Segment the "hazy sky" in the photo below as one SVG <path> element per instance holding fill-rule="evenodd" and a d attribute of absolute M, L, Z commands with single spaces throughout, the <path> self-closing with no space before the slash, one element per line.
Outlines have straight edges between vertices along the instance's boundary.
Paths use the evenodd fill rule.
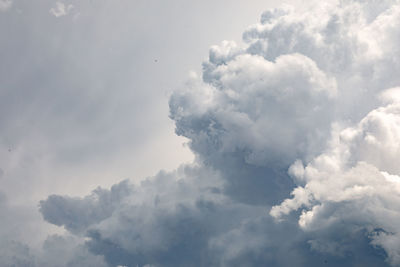
<path fill-rule="evenodd" d="M 400 167 L 400 88 L 400 2 L 396 0 L 263 1 L 105 0 L 66 0 L 62 1 L 0 0 L 0 266 L 346 266 L 398 266 L 400 262 Z"/>
<path fill-rule="evenodd" d="M 37 200 L 49 193 L 85 194 L 98 185 L 108 186 L 124 178 L 140 179 L 156 173 L 161 169 L 173 169 L 181 163 L 192 160 L 191 152 L 181 145 L 186 140 L 175 135 L 173 123 L 168 117 L 168 98 L 172 91 L 182 86 L 192 70 L 200 72 L 201 62 L 207 58 L 209 47 L 226 39 L 240 41 L 243 30 L 249 25 L 257 22 L 261 12 L 280 1 L 254 1 L 250 4 L 242 1 L 200 1 L 195 2 L 181 1 L 60 1 L 12 1 L 2 1 L 1 21 L 1 105 L 1 167 L 3 175 L 1 183 L 14 198 L 30 198 Z"/>

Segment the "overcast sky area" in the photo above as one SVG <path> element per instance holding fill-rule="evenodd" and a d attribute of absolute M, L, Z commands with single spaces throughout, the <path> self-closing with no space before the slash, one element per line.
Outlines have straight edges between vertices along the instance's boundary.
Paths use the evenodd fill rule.
<path fill-rule="evenodd" d="M 400 75 L 400 0 L 348 0 L 310 1 L 241 0 L 201 1 L 167 0 L 66 0 L 62 1 L 0 0 L 0 267 L 143 266 L 400 266 Z"/>

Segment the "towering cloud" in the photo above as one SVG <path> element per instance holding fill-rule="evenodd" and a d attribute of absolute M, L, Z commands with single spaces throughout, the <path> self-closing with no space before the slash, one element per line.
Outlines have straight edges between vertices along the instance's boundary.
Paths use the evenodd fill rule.
<path fill-rule="evenodd" d="M 170 100 L 170 117 L 175 121 L 177 134 L 188 138 L 190 147 L 196 156 L 195 162 L 170 173 L 162 172 L 136 186 L 127 181 L 114 186 L 110 190 L 98 189 L 84 199 L 53 195 L 40 202 L 40 211 L 48 222 L 61 226 L 77 238 L 87 238 L 82 247 L 95 255 L 102 256 L 110 266 L 371 266 L 400 265 L 400 168 L 397 162 L 400 155 L 400 80 L 400 49 L 400 1 L 333 0 L 323 3 L 314 3 L 304 11 L 285 6 L 265 12 L 259 23 L 248 28 L 243 35 L 244 45 L 226 42 L 211 48 L 208 61 L 204 63 L 202 77 L 193 76 L 183 89 L 175 91 Z"/>

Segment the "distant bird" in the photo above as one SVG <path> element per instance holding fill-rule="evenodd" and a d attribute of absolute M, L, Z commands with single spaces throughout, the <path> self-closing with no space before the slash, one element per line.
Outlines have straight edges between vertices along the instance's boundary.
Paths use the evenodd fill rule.
<path fill-rule="evenodd" d="M 159 60 L 155 59 L 154 62 L 157 63 L 158 61 Z"/>

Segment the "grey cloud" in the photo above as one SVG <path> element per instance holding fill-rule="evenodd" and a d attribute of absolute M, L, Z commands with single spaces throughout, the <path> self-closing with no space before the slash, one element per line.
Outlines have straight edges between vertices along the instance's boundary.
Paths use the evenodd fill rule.
<path fill-rule="evenodd" d="M 32 255 L 28 246 L 14 241 L 15 242 L 2 242 L 0 245 L 0 254 L 1 266 L 7 267 L 10 266 L 18 266 L 35 267 L 35 259 L 33 255 Z"/>
<path fill-rule="evenodd" d="M 77 234 L 87 229 L 88 226 L 98 223 L 111 216 L 116 206 L 122 205 L 125 198 L 134 192 L 126 180 L 120 183 L 111 187 L 110 191 L 99 188 L 94 191 L 91 195 L 82 199 L 78 198 L 64 197 L 53 195 L 49 196 L 47 201 L 40 201 L 40 210 L 43 215 L 45 220 L 51 223 L 59 226 L 63 226 L 70 231 Z"/>
<path fill-rule="evenodd" d="M 208 171 L 187 166 L 174 174 L 161 173 L 152 179 L 145 181 L 131 193 L 123 204 L 115 205 L 111 217 L 99 202 L 99 210 L 104 211 L 102 219 L 98 220 L 98 215 L 92 216 L 86 213 L 85 209 L 80 209 L 72 216 L 64 213 L 71 205 L 66 197 L 58 197 L 65 202 L 55 201 L 55 197 L 50 197 L 41 203 L 41 210 L 45 218 L 51 218 L 68 229 L 69 225 L 73 225 L 77 228 L 86 229 L 86 234 L 89 238 L 86 244 L 89 250 L 96 254 L 103 255 L 112 266 L 121 265 L 132 266 L 150 264 L 168 266 L 191 266 L 200 265 L 204 266 L 218 264 L 208 244 L 209 240 L 220 233 L 238 226 L 242 220 L 260 213 L 264 209 L 233 202 L 220 193 L 218 184 L 219 180 L 214 171 Z M 83 207 L 87 205 L 88 199 L 84 198 L 72 203 L 77 207 Z M 47 209 L 53 204 L 57 205 L 58 209 Z M 121 188 L 130 186 L 124 183 L 117 186 Z M 81 218 L 91 218 L 90 223 L 85 219 Z M 224 218 L 230 218 L 229 222 Z M 187 178 L 178 178 L 182 176 Z"/>
<path fill-rule="evenodd" d="M 196 157 L 195 162 L 171 172 L 162 172 L 135 185 L 127 181 L 115 185 L 109 190 L 97 188 L 90 196 L 74 198 L 69 196 L 52 195 L 40 202 L 40 211 L 47 222 L 63 227 L 78 239 L 86 238 L 85 242 L 66 241 L 61 237 L 49 237 L 44 249 L 61 246 L 74 255 L 63 261 L 68 263 L 80 257 L 75 248 L 82 248 L 83 258 L 89 262 L 104 261 L 111 266 L 266 266 L 396 266 L 400 263 L 398 217 L 399 169 L 396 164 L 400 149 L 398 88 L 383 90 L 399 85 L 399 36 L 400 6 L 398 1 L 332 1 L 312 5 L 310 9 L 303 11 L 286 6 L 263 13 L 260 23 L 249 27 L 243 35 L 245 44 L 241 45 L 226 41 L 211 48 L 208 60 L 203 63 L 202 77 L 192 77 L 182 89 L 174 92 L 169 100 L 170 116 L 175 122 L 177 134 L 190 139 L 189 145 Z"/>
<path fill-rule="evenodd" d="M 327 266 L 358 266 L 384 266 L 384 253 L 368 247 L 368 237 L 362 233 L 352 235 L 360 243 L 343 249 L 343 255 L 321 254 L 321 250 L 314 251 L 316 245 L 311 236 L 299 230 L 295 219 L 277 224 L 267 213 L 267 208 L 243 204 L 230 200 L 217 189 L 219 179 L 213 171 L 205 173 L 206 168 L 194 169 L 188 166 L 179 173 L 171 174 L 162 173 L 142 183 L 130 197 L 132 199 L 123 205 L 115 206 L 112 216 L 106 218 L 100 222 L 96 221 L 89 225 L 80 219 L 84 212 L 73 217 L 76 223 L 87 229 L 86 247 L 94 254 L 103 256 L 110 266 L 144 266 L 148 264 L 154 266 L 264 266 L 268 264 L 274 266 L 320 266 L 328 260 Z M 69 222 L 71 218 L 60 212 L 42 209 L 45 218 L 50 213 L 61 221 Z M 76 206 L 82 206 L 87 199 L 77 200 Z M 359 258 L 358 254 L 367 251 L 371 253 Z M 59 206 L 60 210 L 67 210 L 68 206 Z M 51 203 L 53 198 L 48 198 L 44 203 Z"/>
<path fill-rule="evenodd" d="M 15 241 L 4 241 L 0 242 L 0 266 L 5 267 L 37 267 L 41 266 L 46 267 L 82 267 L 86 266 L 91 267 L 105 267 L 109 265 L 104 261 L 102 256 L 97 256 L 90 253 L 81 241 L 75 237 L 67 236 L 52 235 L 45 240 L 41 249 L 35 248 L 33 249 L 28 245 Z"/>
<path fill-rule="evenodd" d="M 51 266 L 82 267 L 86 266 L 89 267 L 106 267 L 108 266 L 103 257 L 94 255 L 90 253 L 82 241 L 77 238 L 70 236 L 51 235 L 45 240 L 43 244 L 43 248 L 36 261 L 36 266 Z"/>
<path fill-rule="evenodd" d="M 11 8 L 11 7 L 13 3 L 13 1 L 11 0 L 0 0 L 0 11 L 3 11 L 4 12 Z"/>

